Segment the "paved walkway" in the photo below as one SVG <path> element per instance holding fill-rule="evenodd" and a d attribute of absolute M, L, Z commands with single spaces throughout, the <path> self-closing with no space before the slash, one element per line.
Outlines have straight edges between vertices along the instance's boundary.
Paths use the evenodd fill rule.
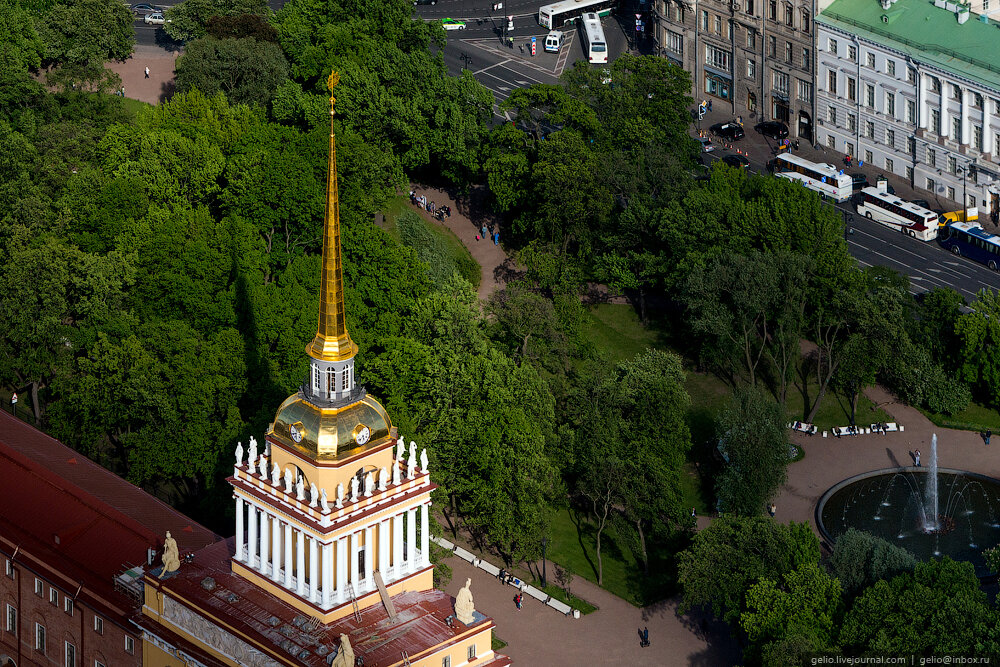
<path fill-rule="evenodd" d="M 106 62 L 106 67 L 115 72 L 121 77 L 125 90 L 125 97 L 153 104 L 157 104 L 167 100 L 174 93 L 174 69 L 176 60 L 180 52 L 166 50 L 157 46 L 136 45 L 132 57 L 123 62 Z M 145 79 L 144 71 L 147 66 L 150 70 L 150 77 Z"/>
<path fill-rule="evenodd" d="M 438 206 L 447 205 L 452 208 L 452 215 L 441 222 L 431 218 L 427 212 L 414 207 L 418 211 L 435 224 L 442 225 L 455 233 L 481 267 L 481 280 L 478 292 L 479 298 L 485 300 L 501 285 L 510 280 L 518 274 L 505 252 L 502 245 L 494 245 L 492 240 L 476 239 L 476 235 L 481 235 L 480 229 L 483 224 L 492 224 L 500 230 L 502 242 L 504 229 L 500 226 L 500 218 L 488 212 L 484 200 L 486 196 L 485 188 L 481 187 L 474 188 L 470 196 L 461 196 L 453 189 L 444 189 L 417 184 L 411 184 L 411 188 L 419 195 L 423 195 Z"/>
<path fill-rule="evenodd" d="M 815 506 L 824 492 L 839 481 L 860 473 L 878 469 L 904 467 L 913 464 L 912 451 L 920 450 L 926 463 L 932 435 L 938 435 L 938 458 L 940 466 L 967 470 L 1000 478 L 1000 457 L 996 445 L 987 447 L 978 433 L 937 427 L 916 409 L 899 403 L 883 388 L 875 387 L 865 392 L 867 396 L 905 427 L 904 432 L 839 438 L 815 436 L 794 433 L 790 439 L 804 448 L 805 458 L 788 466 L 788 480 L 776 502 L 778 510 L 776 517 L 782 521 L 807 521 L 815 528 Z"/>
<path fill-rule="evenodd" d="M 495 635 L 509 644 L 503 650 L 517 665 L 554 667 L 587 665 L 602 666 L 653 666 L 694 665 L 715 666 L 737 664 L 740 655 L 737 646 L 728 636 L 728 628 L 723 624 L 706 620 L 703 629 L 700 617 L 678 616 L 674 598 L 641 610 L 581 578 L 574 579 L 571 589 L 600 608 L 596 611 L 579 619 L 563 616 L 528 596 L 524 596 L 522 610 L 516 610 L 513 600 L 515 589 L 501 584 L 487 573 L 456 557 L 446 561 L 453 569 L 453 579 L 444 590 L 454 596 L 468 578 L 472 579 L 472 591 L 477 609 L 493 618 L 496 623 Z M 651 646 L 640 649 L 637 631 L 648 626 Z"/>

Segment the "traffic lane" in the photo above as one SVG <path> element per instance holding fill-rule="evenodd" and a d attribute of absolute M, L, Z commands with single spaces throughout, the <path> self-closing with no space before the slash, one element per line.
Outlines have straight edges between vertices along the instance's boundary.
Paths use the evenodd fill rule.
<path fill-rule="evenodd" d="M 865 219 L 850 226 L 854 233 L 848 233 L 846 238 L 852 256 L 870 265 L 874 264 L 888 267 L 909 276 L 913 284 L 924 291 L 937 287 L 948 287 L 960 293 L 968 301 L 973 300 L 980 289 L 1000 290 L 1000 275 L 977 263 L 954 256 L 940 247 L 936 241 L 922 242 L 902 234 L 878 223 Z"/>
<path fill-rule="evenodd" d="M 537 0 L 516 0 L 503 2 L 503 9 L 493 10 L 494 3 L 489 1 L 472 3 L 464 0 L 438 0 L 435 5 L 415 5 L 414 10 L 420 17 L 435 18 L 442 18 L 447 17 L 459 19 L 469 18 L 473 19 L 493 17 L 498 20 L 507 16 L 515 16 L 515 29 L 519 18 L 523 21 L 533 16 L 533 22 L 537 24 L 537 18 L 539 7 L 544 3 Z"/>

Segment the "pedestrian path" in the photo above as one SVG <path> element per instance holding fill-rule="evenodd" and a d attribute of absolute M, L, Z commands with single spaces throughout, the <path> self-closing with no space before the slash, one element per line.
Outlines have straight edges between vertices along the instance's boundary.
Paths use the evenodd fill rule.
<path fill-rule="evenodd" d="M 174 92 L 175 65 L 181 51 L 168 51 L 157 46 L 145 45 L 136 45 L 132 56 L 123 62 L 113 61 L 106 63 L 106 67 L 120 76 L 125 90 L 125 97 L 142 101 L 155 105 L 167 100 Z M 145 76 L 145 67 L 149 67 L 149 77 Z"/>

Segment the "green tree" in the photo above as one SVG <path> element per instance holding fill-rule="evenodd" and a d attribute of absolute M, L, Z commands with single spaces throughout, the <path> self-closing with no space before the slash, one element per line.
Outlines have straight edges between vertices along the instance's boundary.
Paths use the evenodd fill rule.
<path fill-rule="evenodd" d="M 713 614 L 735 625 L 745 609 L 745 595 L 752 585 L 763 579 L 778 580 L 788 573 L 798 568 L 819 562 L 820 553 L 818 540 L 807 523 L 783 525 L 765 517 L 721 517 L 695 535 L 691 547 L 677 555 L 679 579 L 683 590 L 681 610 L 686 612 L 694 607 L 703 607 L 711 610 Z"/>
<path fill-rule="evenodd" d="M 853 594 L 869 587 L 879 580 L 888 580 L 901 573 L 912 571 L 918 562 L 910 552 L 871 534 L 851 527 L 836 540 L 830 562 L 836 576 L 841 582 L 847 594 Z"/>
<path fill-rule="evenodd" d="M 117 0 L 66 0 L 52 6 L 36 24 L 39 36 L 44 44 L 43 64 L 59 66 L 50 73 L 50 80 L 67 88 L 81 84 L 94 86 L 99 89 L 114 88 L 119 79 L 104 70 L 104 62 L 111 60 L 123 61 L 131 55 L 135 41 L 133 26 L 133 16 L 128 7 Z"/>
<path fill-rule="evenodd" d="M 748 388 L 736 390 L 729 405 L 720 415 L 717 422 L 719 446 L 725 460 L 723 468 L 716 481 L 716 494 L 721 511 L 749 516 L 759 515 L 785 481 L 789 456 L 788 441 L 781 407 L 755 389 Z"/>
<path fill-rule="evenodd" d="M 910 653 L 925 655 L 948 653 L 981 654 L 996 651 L 997 610 L 989 604 L 970 563 L 954 561 L 946 557 L 917 564 L 913 572 L 901 574 L 890 581 L 880 580 L 857 597 L 844 619 L 839 642 L 846 648 L 897 654 Z"/>
<path fill-rule="evenodd" d="M 491 327 L 494 337 L 513 359 L 520 363 L 527 361 L 537 364 L 554 373 L 565 372 L 565 366 L 568 361 L 568 347 L 553 302 L 528 286 L 524 281 L 510 282 L 502 289 L 495 291 L 488 301 L 487 312 L 491 318 Z"/>
<path fill-rule="evenodd" d="M 974 394 L 991 405 L 996 406 L 1000 405 L 1000 360 L 992 352 L 1000 343 L 1000 297 L 995 291 L 981 290 L 976 299 L 970 306 L 971 312 L 963 314 L 956 320 L 955 333 L 959 343 L 958 354 L 959 376 L 972 387 Z"/>
<path fill-rule="evenodd" d="M 184 0 L 183 2 L 168 8 L 165 13 L 166 22 L 163 27 L 166 33 L 175 40 L 186 42 L 204 37 L 207 33 L 210 20 L 214 17 L 238 17 L 244 15 L 268 17 L 272 14 L 264 0 Z"/>
<path fill-rule="evenodd" d="M 221 91 L 234 105 L 239 103 L 266 105 L 274 95 L 278 87 L 288 78 L 288 65 L 278 45 L 253 38 L 223 39 L 206 37 L 188 43 L 176 66 L 176 81 L 178 90 L 184 93 L 196 88 L 211 96 Z"/>
<path fill-rule="evenodd" d="M 936 362 L 944 364 L 949 368 L 954 368 L 956 352 L 959 348 L 956 332 L 956 324 L 966 303 L 964 297 L 955 290 L 948 288 L 934 288 L 918 297 L 917 328 L 918 334 L 915 338 L 922 341 Z"/>
<path fill-rule="evenodd" d="M 782 642 L 795 637 L 806 638 L 811 646 L 820 649 L 826 649 L 833 646 L 842 609 L 842 592 L 839 580 L 832 577 L 817 563 L 802 563 L 793 570 L 784 574 L 779 582 L 770 578 L 763 578 L 752 585 L 746 593 L 746 611 L 740 615 L 740 626 L 748 636 L 751 654 L 757 653 L 762 645 L 771 642 Z"/>

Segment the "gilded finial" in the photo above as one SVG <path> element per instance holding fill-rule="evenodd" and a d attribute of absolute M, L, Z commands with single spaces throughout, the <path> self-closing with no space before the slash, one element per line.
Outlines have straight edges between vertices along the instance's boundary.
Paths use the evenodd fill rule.
<path fill-rule="evenodd" d="M 340 78 L 339 74 L 336 70 L 332 70 L 327 82 L 328 88 L 331 93 L 330 101 L 331 105 L 331 115 L 333 115 L 336 98 L 333 94 L 334 88 L 339 84 Z"/>

